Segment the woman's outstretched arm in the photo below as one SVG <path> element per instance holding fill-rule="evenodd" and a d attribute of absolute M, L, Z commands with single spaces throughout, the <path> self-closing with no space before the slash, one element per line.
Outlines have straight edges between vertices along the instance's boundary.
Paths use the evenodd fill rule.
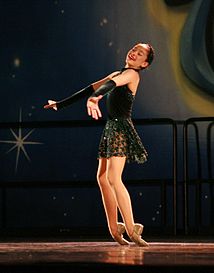
<path fill-rule="evenodd" d="M 79 100 L 92 95 L 94 91 L 95 91 L 107 81 L 113 77 L 118 72 L 114 72 L 112 73 L 106 77 L 98 81 L 93 83 L 85 88 L 84 88 L 68 97 L 60 101 L 50 100 L 48 100 L 48 104 L 47 104 L 43 107 L 46 109 L 52 109 L 57 110 L 69 106 Z"/>

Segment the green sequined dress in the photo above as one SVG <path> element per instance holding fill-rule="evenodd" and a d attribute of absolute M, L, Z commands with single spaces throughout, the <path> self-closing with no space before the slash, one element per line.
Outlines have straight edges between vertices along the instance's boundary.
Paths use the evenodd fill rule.
<path fill-rule="evenodd" d="M 132 108 L 134 97 L 132 93 L 129 89 L 127 85 L 123 86 L 117 87 L 107 94 L 107 104 L 108 120 L 102 134 L 98 154 L 98 158 L 109 158 L 113 156 L 123 157 L 125 155 L 127 162 L 131 162 L 144 163 L 147 159 L 148 155 L 134 126 L 131 119 Z"/>

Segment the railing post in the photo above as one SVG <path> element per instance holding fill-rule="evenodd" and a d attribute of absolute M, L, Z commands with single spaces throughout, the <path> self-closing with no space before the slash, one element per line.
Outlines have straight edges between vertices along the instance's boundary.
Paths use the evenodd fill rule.
<path fill-rule="evenodd" d="M 186 236 L 188 233 L 188 188 L 187 184 L 188 174 L 188 143 L 187 139 L 188 135 L 187 131 L 188 129 L 187 125 L 187 121 L 185 121 L 183 127 L 183 168 L 184 174 L 183 193 L 183 210 L 184 232 Z"/>
<path fill-rule="evenodd" d="M 176 122 L 173 121 L 173 217 L 174 235 L 178 234 L 177 233 L 177 126 Z"/>

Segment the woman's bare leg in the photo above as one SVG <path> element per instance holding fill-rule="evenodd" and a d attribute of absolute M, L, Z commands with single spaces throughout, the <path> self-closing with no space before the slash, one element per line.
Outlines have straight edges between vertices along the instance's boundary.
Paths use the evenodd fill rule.
<path fill-rule="evenodd" d="M 118 225 L 118 207 L 126 226 L 126 230 L 128 234 L 132 241 L 141 246 L 145 246 L 149 245 L 141 238 L 142 229 L 142 225 L 138 224 L 134 224 L 131 202 L 129 194 L 127 190 L 123 184 L 121 178 L 126 159 L 123 157 L 113 157 L 109 159 L 103 159 L 105 158 L 99 160 L 99 165 L 97 174 L 97 178 L 101 192 L 107 219 L 109 230 L 112 236 L 119 244 L 123 245 L 127 245 L 130 243 L 124 239 L 122 233 L 124 232 L 124 228 L 123 224 Z"/>
<path fill-rule="evenodd" d="M 126 157 L 112 157 L 108 159 L 107 160 L 107 168 L 106 166 L 107 174 L 107 178 L 113 190 L 116 197 L 116 201 L 118 205 L 121 214 L 124 222 L 125 223 L 128 235 L 130 235 L 133 233 L 134 223 L 132 208 L 130 197 L 128 192 L 122 181 L 122 173 L 125 165 L 126 159 Z"/>
<path fill-rule="evenodd" d="M 97 179 L 101 193 L 102 197 L 102 199 L 106 215 L 108 225 L 110 232 L 113 236 L 117 233 L 117 229 L 118 213 L 117 204 L 115 196 L 111 186 L 108 180 L 107 179 L 106 172 L 107 164 L 107 160 L 106 158 L 103 158 L 99 159 L 99 164 L 97 174 Z"/>

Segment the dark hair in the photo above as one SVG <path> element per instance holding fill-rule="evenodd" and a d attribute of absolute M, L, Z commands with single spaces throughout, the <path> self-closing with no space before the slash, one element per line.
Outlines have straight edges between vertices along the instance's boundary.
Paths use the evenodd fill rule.
<path fill-rule="evenodd" d="M 153 47 L 149 44 L 147 44 L 149 48 L 149 54 L 148 52 L 147 60 L 146 60 L 149 64 L 149 66 L 152 62 L 154 58 L 154 51 Z"/>

